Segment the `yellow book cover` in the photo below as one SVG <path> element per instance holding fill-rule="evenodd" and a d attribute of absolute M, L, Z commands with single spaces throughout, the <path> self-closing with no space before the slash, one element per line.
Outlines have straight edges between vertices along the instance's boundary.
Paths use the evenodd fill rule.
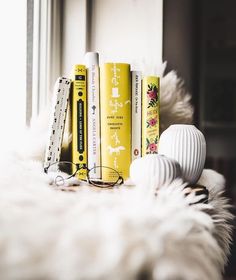
<path fill-rule="evenodd" d="M 157 153 L 158 148 L 159 136 L 159 131 L 160 109 L 160 96 L 159 77 L 153 76 L 147 76 L 143 78 L 142 85 L 142 156 L 149 154 L 153 154 Z"/>
<path fill-rule="evenodd" d="M 101 67 L 100 74 L 100 81 L 101 89 L 100 87 L 101 120 L 101 158 L 102 166 L 110 167 L 118 171 L 125 180 L 129 177 L 129 169 L 131 161 L 131 88 L 130 65 L 125 63 L 106 63 Z M 113 174 L 105 169 L 102 175 L 102 180 L 108 181 L 113 179 Z"/>
<path fill-rule="evenodd" d="M 75 164 L 79 164 L 82 168 L 83 167 L 87 166 L 87 106 L 86 101 L 87 103 L 86 92 L 86 69 L 85 65 L 75 65 L 73 71 L 72 94 L 72 160 Z M 86 179 L 86 169 L 80 169 L 78 173 L 78 179 Z"/>

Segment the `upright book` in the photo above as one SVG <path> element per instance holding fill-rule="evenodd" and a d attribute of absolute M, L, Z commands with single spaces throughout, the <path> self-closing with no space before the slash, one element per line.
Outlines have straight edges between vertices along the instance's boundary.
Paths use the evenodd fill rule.
<path fill-rule="evenodd" d="M 142 95 L 141 86 L 141 71 L 132 71 L 132 122 L 132 143 L 131 147 L 132 155 L 132 161 L 137 158 L 142 156 L 141 155 L 141 93 Z"/>
<path fill-rule="evenodd" d="M 121 63 L 106 63 L 101 67 L 100 74 L 100 81 L 101 85 L 100 89 L 101 107 L 100 106 L 101 114 L 101 160 L 102 166 L 110 167 L 118 171 L 125 180 L 129 177 L 129 168 L 131 161 L 131 89 L 130 66 L 129 64 Z M 114 175 L 107 169 L 107 171 L 105 168 L 101 178 L 106 181 L 112 180 Z"/>
<path fill-rule="evenodd" d="M 159 132 L 160 109 L 160 96 L 159 77 L 153 76 L 147 76 L 143 78 L 142 87 L 142 157 L 146 154 L 152 154 L 158 152 Z"/>
<path fill-rule="evenodd" d="M 88 133 L 87 137 L 88 141 L 88 168 L 90 169 L 96 166 L 101 166 L 100 159 L 100 110 L 99 105 L 100 107 L 99 101 L 100 97 L 99 88 L 99 57 L 98 53 L 93 52 L 89 52 L 85 54 L 85 62 L 87 70 L 87 109 L 88 113 L 87 115 Z M 100 178 L 101 174 L 98 174 L 100 169 L 94 168 L 90 173 L 90 177 L 95 178 Z"/>
<path fill-rule="evenodd" d="M 71 81 L 65 77 L 61 77 L 57 79 L 57 80 L 54 86 L 51 114 L 49 128 L 49 133 L 48 142 L 46 148 L 44 166 L 46 168 L 51 164 L 60 160 L 61 151 L 63 136 L 64 131 L 68 105 L 70 89 Z"/>
<path fill-rule="evenodd" d="M 82 168 L 87 166 L 87 118 L 86 83 L 86 69 L 85 65 L 75 65 L 73 70 L 72 97 L 72 161 L 81 167 L 77 175 L 79 179 L 86 179 L 86 169 Z"/>

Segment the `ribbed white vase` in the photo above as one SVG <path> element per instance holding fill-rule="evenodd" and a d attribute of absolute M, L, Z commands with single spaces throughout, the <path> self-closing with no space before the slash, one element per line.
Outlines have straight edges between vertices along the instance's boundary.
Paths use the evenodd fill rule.
<path fill-rule="evenodd" d="M 188 182 L 192 184 L 196 183 L 201 175 L 204 167 L 206 155 L 206 143 L 205 138 L 201 131 L 197 129 L 194 125 L 176 124 L 172 125 L 163 132 L 160 137 L 158 151 L 159 154 L 162 154 L 178 161 L 181 167 L 183 178 Z"/>
<path fill-rule="evenodd" d="M 163 186 L 163 185 L 171 183 L 176 177 L 181 177 L 181 173 L 180 166 L 178 162 L 165 156 L 156 154 L 148 154 L 141 158 L 135 159 L 132 163 L 130 167 L 130 177 L 132 181 L 136 184 L 147 188 L 150 190 L 155 190 Z"/>

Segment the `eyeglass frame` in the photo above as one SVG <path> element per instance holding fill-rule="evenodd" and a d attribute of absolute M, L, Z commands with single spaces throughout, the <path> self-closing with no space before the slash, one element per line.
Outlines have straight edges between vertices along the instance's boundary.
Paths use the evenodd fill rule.
<path fill-rule="evenodd" d="M 48 170 L 52 165 L 59 164 L 61 163 L 74 165 L 76 168 L 76 170 L 72 173 L 74 174 L 69 175 L 66 179 L 62 178 L 63 180 L 67 180 L 71 178 L 76 176 L 77 172 L 82 169 L 85 169 L 86 171 L 86 180 L 80 179 L 78 180 L 85 181 L 91 185 L 100 188 L 106 189 L 107 188 L 112 188 L 115 186 L 119 186 L 123 184 L 124 183 L 124 179 L 120 174 L 118 171 L 113 168 L 106 166 L 94 166 L 94 167 L 90 169 L 85 165 L 83 163 L 82 167 L 81 164 L 77 164 L 73 162 L 69 161 L 56 161 L 46 166 L 48 167 L 44 167 L 44 171 L 47 175 L 48 174 Z M 89 172 L 96 168 L 106 168 L 112 170 L 117 173 L 118 176 L 119 174 L 118 178 L 115 183 L 106 183 L 107 184 L 106 186 L 102 186 L 97 184 L 93 182 L 89 176 Z M 101 183 L 105 183 L 106 182 L 101 181 Z"/>

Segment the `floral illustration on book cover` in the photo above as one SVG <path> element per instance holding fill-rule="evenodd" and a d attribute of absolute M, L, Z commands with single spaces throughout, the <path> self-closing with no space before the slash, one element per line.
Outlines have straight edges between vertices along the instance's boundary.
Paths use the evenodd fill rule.
<path fill-rule="evenodd" d="M 150 108 L 157 107 L 158 103 L 158 89 L 156 85 L 157 84 L 151 83 L 149 84 L 148 85 L 147 96 L 148 100 L 148 104 L 147 108 Z"/>
<path fill-rule="evenodd" d="M 146 127 L 147 131 L 146 144 L 146 152 L 147 154 L 152 153 L 157 153 L 158 144 L 159 138 L 159 130 L 158 113 L 159 115 L 158 106 L 159 98 L 158 89 L 155 83 L 150 83 L 149 82 L 148 87 L 146 94 L 147 100 L 147 116 Z"/>

